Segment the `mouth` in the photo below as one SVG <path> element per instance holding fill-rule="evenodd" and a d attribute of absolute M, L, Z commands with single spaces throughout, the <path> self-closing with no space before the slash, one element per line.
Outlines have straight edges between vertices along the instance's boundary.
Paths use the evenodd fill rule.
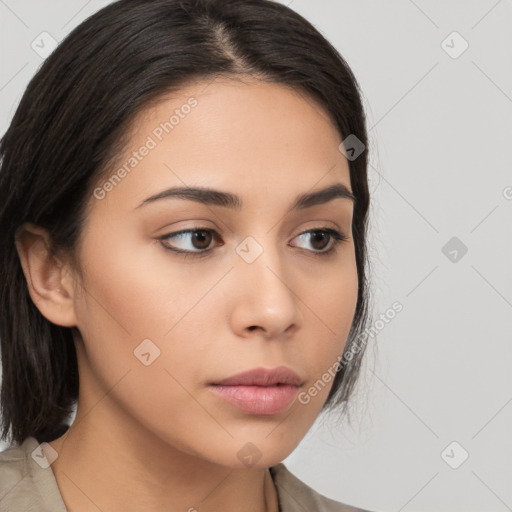
<path fill-rule="evenodd" d="M 224 385 L 228 386 L 232 385 L 253 386 L 272 386 L 280 384 L 285 385 L 302 386 L 304 382 L 297 374 L 287 367 L 282 366 L 268 370 L 260 367 L 211 383 L 213 385 Z"/>
<path fill-rule="evenodd" d="M 272 415 L 281 412 L 289 407 L 296 396 L 300 387 L 304 385 L 304 380 L 291 370 L 283 366 L 270 370 L 262 368 L 256 368 L 209 384 L 209 388 L 215 395 L 247 413 L 259 415 Z"/>

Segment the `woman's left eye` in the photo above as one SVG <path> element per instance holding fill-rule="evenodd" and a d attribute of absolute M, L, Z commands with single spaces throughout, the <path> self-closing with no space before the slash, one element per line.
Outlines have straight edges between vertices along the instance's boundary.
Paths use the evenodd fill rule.
<path fill-rule="evenodd" d="M 214 230 L 207 228 L 193 228 L 164 235 L 158 238 L 165 249 L 187 256 L 202 256 L 212 251 L 209 247 L 213 240 L 217 240 L 222 245 L 219 234 Z M 329 228 L 315 228 L 299 234 L 296 238 L 307 241 L 315 247 L 313 251 L 319 255 L 326 255 L 335 251 L 341 242 L 348 240 L 348 237 L 339 231 Z M 181 247 L 169 244 L 169 240 L 182 243 Z M 323 249 L 332 241 L 331 247 L 327 250 Z"/>
<path fill-rule="evenodd" d="M 339 244 L 344 241 L 348 240 L 348 237 L 339 231 L 329 228 L 316 229 L 309 230 L 297 236 L 297 238 L 309 238 L 309 242 L 314 246 L 316 245 L 319 250 L 313 252 L 317 252 L 320 255 L 326 255 L 334 252 Z M 332 243 L 330 248 L 326 250 L 321 250 L 328 246 L 332 239 Z"/>

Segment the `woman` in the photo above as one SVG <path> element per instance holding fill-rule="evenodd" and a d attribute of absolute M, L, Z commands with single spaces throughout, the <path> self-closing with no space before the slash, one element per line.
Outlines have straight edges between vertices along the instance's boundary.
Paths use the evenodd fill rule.
<path fill-rule="evenodd" d="M 1 397 L 3 439 L 11 438 L 12 446 L 0 455 L 0 510 L 107 511 L 232 511 L 361 510 L 322 496 L 291 474 L 282 462 L 300 442 L 321 411 L 337 406 L 344 409 L 355 383 L 365 346 L 357 341 L 369 319 L 366 238 L 368 197 L 365 119 L 357 83 L 345 61 L 311 24 L 287 7 L 268 0 L 123 0 L 110 4 L 77 27 L 47 59 L 29 85 L 1 143 L 0 206 L 1 339 L 3 374 Z M 69 427 L 66 422 L 76 404 L 76 417 Z"/>

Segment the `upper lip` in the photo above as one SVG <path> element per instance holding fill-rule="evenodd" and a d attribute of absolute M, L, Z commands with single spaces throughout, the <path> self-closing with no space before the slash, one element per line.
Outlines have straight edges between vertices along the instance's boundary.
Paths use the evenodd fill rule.
<path fill-rule="evenodd" d="M 283 366 L 272 369 L 266 369 L 261 367 L 252 369 L 248 371 L 234 375 L 225 379 L 211 383 L 215 385 L 237 385 L 270 386 L 278 384 L 285 384 L 299 386 L 303 385 L 303 380 L 294 372 L 290 369 Z"/>

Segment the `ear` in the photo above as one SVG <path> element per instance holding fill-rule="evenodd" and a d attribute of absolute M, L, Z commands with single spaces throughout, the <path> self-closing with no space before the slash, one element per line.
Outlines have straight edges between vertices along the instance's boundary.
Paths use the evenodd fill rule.
<path fill-rule="evenodd" d="M 50 239 L 47 231 L 40 227 L 30 223 L 26 223 L 19 227 L 16 233 L 16 246 L 22 267 L 27 281 L 29 293 L 34 303 L 44 317 L 53 323 L 62 326 L 71 327 L 77 325 L 74 304 L 74 279 L 71 270 L 66 264 L 51 253 L 50 248 Z"/>

